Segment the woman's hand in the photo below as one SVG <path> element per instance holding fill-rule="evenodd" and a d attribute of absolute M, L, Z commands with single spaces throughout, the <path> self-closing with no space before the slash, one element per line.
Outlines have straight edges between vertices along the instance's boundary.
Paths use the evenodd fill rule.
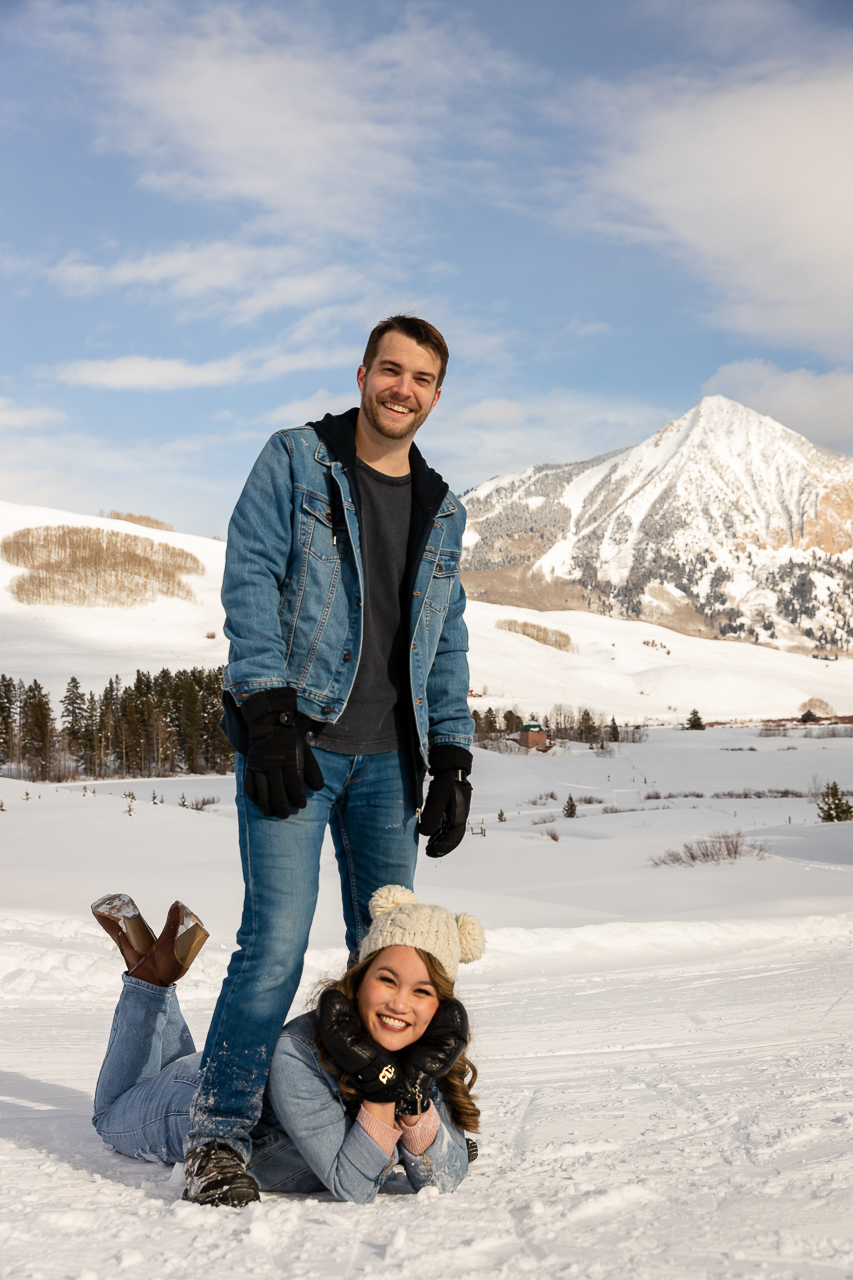
<path fill-rule="evenodd" d="M 423 1035 L 399 1054 L 402 1077 L 397 1112 L 401 1118 L 420 1115 L 429 1106 L 429 1094 L 433 1081 L 446 1075 L 464 1051 L 469 1040 L 469 1025 L 466 1011 L 460 1001 L 454 999 L 441 1004 Z"/>
<path fill-rule="evenodd" d="M 363 1097 L 373 1103 L 392 1104 L 397 1101 L 401 1080 L 401 1070 L 397 1055 L 384 1049 L 371 1039 L 365 1030 L 355 1004 L 333 986 L 322 993 L 318 1006 L 318 1023 L 321 1042 L 337 1064 L 352 1077 Z"/>

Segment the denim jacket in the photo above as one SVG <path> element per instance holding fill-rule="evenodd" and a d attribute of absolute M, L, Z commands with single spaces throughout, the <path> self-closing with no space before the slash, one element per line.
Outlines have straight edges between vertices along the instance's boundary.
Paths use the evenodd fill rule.
<path fill-rule="evenodd" d="M 355 449 L 355 425 L 358 409 L 298 428 L 281 430 L 271 437 L 250 473 L 230 522 L 222 594 L 230 652 L 223 679 L 226 711 L 224 728 L 236 750 L 246 753 L 245 728 L 235 706 L 259 690 L 289 685 L 296 689 L 299 711 L 314 720 L 333 724 L 341 716 L 353 686 L 361 652 L 364 575 L 360 550 Z M 408 546 L 404 600 L 409 604 L 410 684 L 417 741 L 425 764 L 430 746 L 447 743 L 469 749 L 474 726 L 468 710 L 467 630 L 463 618 L 465 597 L 460 578 L 460 558 L 466 511 L 412 444 L 410 452 L 413 510 Z"/>
<path fill-rule="evenodd" d="M 468 1173 L 468 1156 L 464 1134 L 453 1124 L 441 1093 L 435 1086 L 430 1097 L 439 1114 L 440 1126 L 432 1144 L 423 1155 L 412 1155 L 400 1142 L 390 1157 L 351 1116 L 338 1090 L 336 1079 L 320 1063 L 313 1014 L 304 1014 L 288 1023 L 281 1034 L 272 1061 L 265 1094 L 280 1125 L 259 1138 L 254 1133 L 249 1169 L 263 1191 L 312 1193 L 327 1188 L 336 1199 L 370 1204 L 396 1163 L 401 1159 L 409 1182 L 416 1191 L 431 1185 L 446 1193 L 454 1190 Z"/>

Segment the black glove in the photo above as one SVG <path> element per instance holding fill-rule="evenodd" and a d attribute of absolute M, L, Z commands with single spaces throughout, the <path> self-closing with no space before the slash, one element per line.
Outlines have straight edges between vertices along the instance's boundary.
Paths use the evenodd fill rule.
<path fill-rule="evenodd" d="M 289 686 L 257 692 L 239 706 L 249 728 L 249 746 L 244 787 L 246 796 L 257 805 L 266 817 L 287 818 L 293 809 L 303 809 L 307 803 L 305 785 L 316 791 L 324 786 L 323 775 L 310 747 L 305 740 L 304 727 L 308 722 L 297 710 L 296 691 Z"/>
<path fill-rule="evenodd" d="M 433 1081 L 446 1075 L 464 1051 L 469 1040 L 469 1025 L 466 1011 L 460 1001 L 454 999 L 440 1005 L 423 1035 L 399 1054 L 403 1079 L 396 1111 L 403 1115 L 420 1115 L 429 1106 L 429 1093 Z"/>
<path fill-rule="evenodd" d="M 455 849 L 463 838 L 471 803 L 472 789 L 467 779 L 473 764 L 472 754 L 463 748 L 450 745 L 439 745 L 431 749 L 429 769 L 432 776 L 426 800 L 420 815 L 419 833 L 430 837 L 426 849 L 426 855 L 435 858 L 443 856 Z"/>
<path fill-rule="evenodd" d="M 366 1099 L 379 1103 L 396 1102 L 401 1081 L 401 1068 L 396 1054 L 384 1049 L 371 1039 L 364 1027 L 355 1004 L 333 986 L 322 993 L 318 1006 L 318 1027 L 321 1042 L 338 1066 L 351 1075 L 358 1089 Z"/>

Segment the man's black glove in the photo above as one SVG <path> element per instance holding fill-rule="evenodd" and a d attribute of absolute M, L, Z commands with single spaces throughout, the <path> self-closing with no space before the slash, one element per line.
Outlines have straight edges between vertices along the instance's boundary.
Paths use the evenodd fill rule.
<path fill-rule="evenodd" d="M 471 753 L 463 748 L 448 744 L 436 746 L 430 749 L 429 770 L 432 777 L 420 818 L 419 833 L 430 837 L 426 849 L 427 856 L 437 858 L 445 855 L 457 847 L 463 838 L 471 803 L 472 789 L 466 778 L 474 765 Z"/>
<path fill-rule="evenodd" d="M 398 1113 L 404 1115 L 419 1115 L 429 1106 L 429 1093 L 433 1081 L 446 1075 L 464 1051 L 469 1040 L 469 1026 L 466 1011 L 460 1001 L 454 999 L 440 1005 L 423 1035 L 399 1054 L 403 1078 L 397 1108 Z"/>
<path fill-rule="evenodd" d="M 305 786 L 317 791 L 324 786 L 323 775 L 310 747 L 305 740 L 304 727 L 308 722 L 297 710 L 296 690 L 288 686 L 257 692 L 239 706 L 249 728 L 249 746 L 244 787 L 246 796 L 257 805 L 266 817 L 287 818 L 293 809 L 303 809 L 307 803 Z"/>
<path fill-rule="evenodd" d="M 335 988 L 328 988 L 322 993 L 318 1006 L 318 1027 L 321 1042 L 338 1066 L 351 1075 L 358 1089 L 366 1099 L 379 1103 L 396 1102 L 401 1082 L 401 1068 L 396 1054 L 384 1049 L 371 1039 L 364 1027 L 355 1004 L 346 996 Z"/>

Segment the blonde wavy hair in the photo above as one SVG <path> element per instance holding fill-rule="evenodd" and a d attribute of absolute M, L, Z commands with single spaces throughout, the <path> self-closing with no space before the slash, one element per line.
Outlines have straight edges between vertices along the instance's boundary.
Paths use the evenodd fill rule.
<path fill-rule="evenodd" d="M 471 1092 L 478 1077 L 477 1069 L 467 1056 L 467 1050 L 462 1054 L 446 1076 L 436 1081 L 448 1106 L 454 1124 L 461 1130 L 471 1133 L 480 1133 L 480 1111 L 476 1104 L 476 1096 Z M 317 990 L 314 1005 L 315 1009 L 323 990 L 333 988 L 338 990 L 356 1004 L 359 990 L 366 973 L 378 952 L 364 959 L 339 978 L 322 984 Z M 426 967 L 441 1005 L 455 997 L 454 984 L 436 958 L 420 948 L 414 948 Z M 354 1101 L 359 1096 L 349 1074 L 342 1071 L 323 1047 L 318 1035 L 317 1042 L 323 1066 L 338 1076 L 338 1084 L 342 1097 L 348 1101 Z"/>

